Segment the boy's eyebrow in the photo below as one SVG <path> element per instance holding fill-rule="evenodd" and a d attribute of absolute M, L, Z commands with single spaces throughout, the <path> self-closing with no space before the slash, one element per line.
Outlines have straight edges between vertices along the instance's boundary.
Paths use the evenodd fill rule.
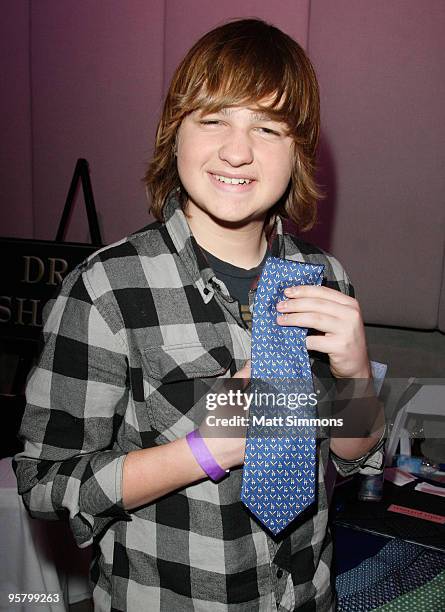
<path fill-rule="evenodd" d="M 273 117 L 263 112 L 259 111 L 251 111 L 251 116 L 254 121 L 274 121 Z"/>

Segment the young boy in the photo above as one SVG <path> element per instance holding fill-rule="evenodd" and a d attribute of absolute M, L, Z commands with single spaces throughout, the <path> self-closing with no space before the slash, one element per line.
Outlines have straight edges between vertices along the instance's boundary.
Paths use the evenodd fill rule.
<path fill-rule="evenodd" d="M 323 353 L 334 378 L 371 379 L 361 314 L 345 272 L 333 257 L 283 232 L 282 217 L 290 218 L 303 230 L 314 223 L 317 192 L 313 175 L 319 127 L 318 87 L 312 66 L 300 46 L 281 31 L 258 20 L 239 20 L 217 28 L 198 41 L 181 63 L 172 80 L 157 133 L 155 155 L 146 176 L 157 222 L 96 254 L 70 274 L 48 316 L 45 327 L 46 346 L 28 385 L 26 411 L 21 430 L 26 449 L 14 458 L 20 492 L 31 515 L 55 520 L 67 515 L 79 546 L 95 545 L 91 573 L 96 611 L 330 610 L 334 606 L 330 583 L 331 541 L 327 526 L 327 506 L 324 476 L 330 441 L 318 443 L 318 494 L 311 512 L 275 538 L 254 519 L 240 500 L 245 440 L 222 434 L 204 438 L 212 460 L 231 473 L 218 483 L 211 481 L 196 459 L 185 435 L 195 428 L 196 380 L 250 376 L 250 341 L 248 292 L 268 255 L 325 266 L 323 286 L 291 289 L 280 307 L 280 325 L 310 327 L 319 333 L 307 337 L 314 372 L 322 370 Z M 330 440 L 336 465 L 343 473 L 357 470 L 373 452 L 382 432 L 378 431 L 368 437 Z"/>

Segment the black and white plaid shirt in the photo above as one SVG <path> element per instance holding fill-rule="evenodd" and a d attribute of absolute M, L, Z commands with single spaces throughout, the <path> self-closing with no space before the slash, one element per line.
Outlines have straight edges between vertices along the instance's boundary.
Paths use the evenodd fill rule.
<path fill-rule="evenodd" d="M 193 430 L 194 379 L 232 376 L 250 356 L 250 332 L 243 323 L 238 306 L 214 280 L 214 276 L 196 242 L 175 197 L 166 203 L 166 223 L 157 223 L 91 256 L 65 279 L 59 295 L 49 311 L 44 330 L 46 343 L 42 356 L 28 383 L 26 410 L 21 429 L 26 449 L 14 459 L 20 494 L 32 516 L 56 520 L 67 515 L 78 546 L 96 545 L 91 573 L 96 611 L 199 611 L 203 612 L 293 610 L 327 611 L 334 606 L 330 583 L 331 540 L 327 525 L 328 512 L 324 476 L 329 451 L 327 439 L 319 443 L 319 485 L 316 506 L 283 538 L 271 539 L 240 502 L 242 468 L 235 469 L 218 485 L 206 479 L 132 511 L 125 511 L 122 504 L 122 466 L 127 452 L 169 442 Z M 351 295 L 352 291 L 345 272 L 333 257 L 283 232 L 278 218 L 271 255 L 325 265 L 325 285 Z M 337 461 L 339 471 L 351 471 L 351 465 Z"/>

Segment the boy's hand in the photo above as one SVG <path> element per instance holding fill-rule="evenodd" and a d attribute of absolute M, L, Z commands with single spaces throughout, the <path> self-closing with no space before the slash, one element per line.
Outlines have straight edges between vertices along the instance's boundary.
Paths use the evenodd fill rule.
<path fill-rule="evenodd" d="M 242 378 L 243 380 L 243 385 L 246 386 L 250 380 L 251 376 L 251 359 L 249 359 L 245 362 L 244 366 L 233 375 L 233 378 Z"/>
<path fill-rule="evenodd" d="M 200 433 L 217 462 L 225 469 L 241 465 L 244 461 L 245 445 L 245 440 L 247 428 L 247 424 L 241 424 L 237 426 L 220 426 L 210 425 L 205 418 L 199 427 Z M 244 408 L 244 404 L 236 404 L 234 405 L 220 405 L 210 413 L 215 418 L 229 419 L 234 416 L 244 419 L 248 419 L 248 412 Z M 234 374 L 232 378 L 244 379 L 235 385 L 237 389 L 244 390 L 249 382 L 251 375 L 250 359 L 245 362 L 243 367 Z M 228 384 L 227 390 L 234 385 L 230 385 L 230 379 L 221 379 L 222 384 L 225 380 Z"/>
<path fill-rule="evenodd" d="M 365 335 L 361 311 L 357 300 L 336 290 L 321 286 L 300 286 L 287 288 L 284 292 L 288 300 L 282 301 L 277 304 L 277 310 L 285 315 L 279 314 L 277 318 L 278 324 L 284 326 L 296 326 L 315 329 L 323 334 L 306 337 L 306 349 L 318 351 L 328 354 L 332 373 L 336 378 L 371 378 L 371 371 L 367 351 Z"/>

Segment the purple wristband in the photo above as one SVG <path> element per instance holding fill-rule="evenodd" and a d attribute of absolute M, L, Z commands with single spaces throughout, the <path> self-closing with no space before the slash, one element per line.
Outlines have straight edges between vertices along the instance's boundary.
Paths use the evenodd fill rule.
<path fill-rule="evenodd" d="M 191 451 L 199 465 L 210 478 L 215 482 L 217 482 L 227 475 L 228 471 L 224 470 L 216 461 L 205 443 L 198 430 L 194 430 L 186 435 L 186 439 Z"/>

